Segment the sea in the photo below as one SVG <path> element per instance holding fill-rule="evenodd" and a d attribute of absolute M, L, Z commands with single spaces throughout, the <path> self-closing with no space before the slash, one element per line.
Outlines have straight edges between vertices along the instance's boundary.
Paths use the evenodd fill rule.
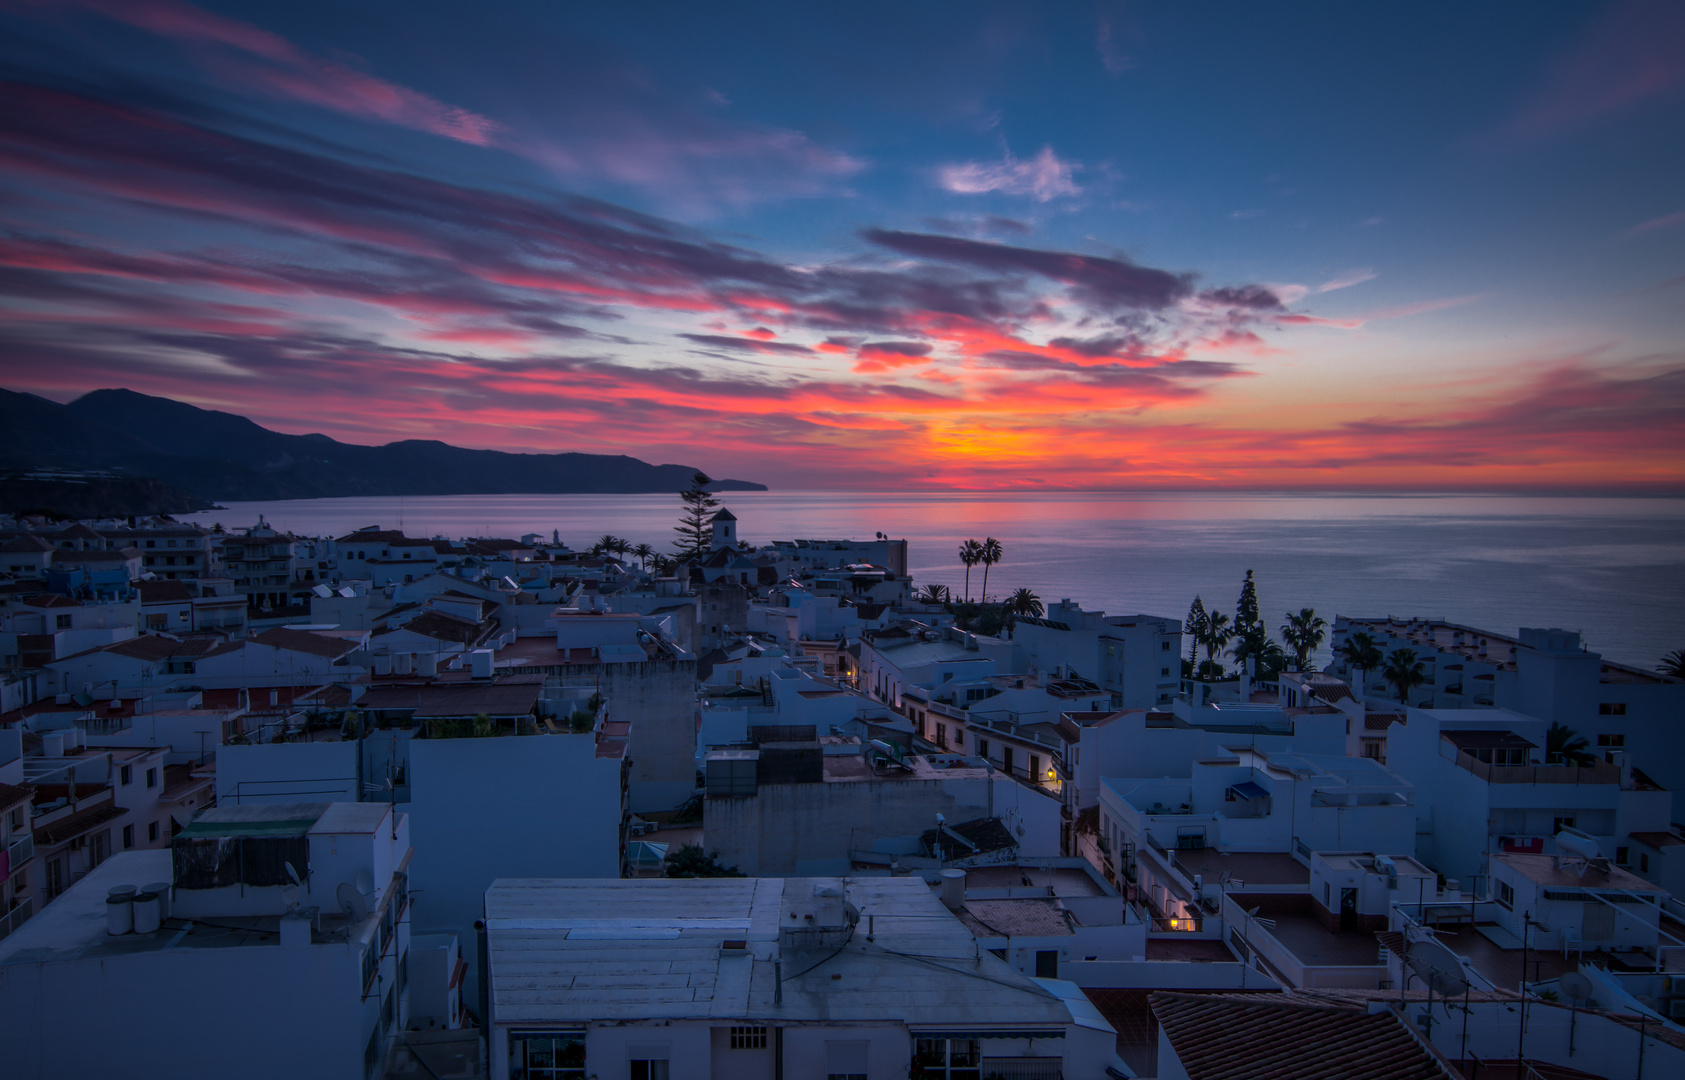
<path fill-rule="evenodd" d="M 964 539 L 994 537 L 1002 543 L 1003 559 L 988 571 L 987 591 L 995 599 L 1026 586 L 1046 602 L 1067 599 L 1110 613 L 1183 617 L 1197 594 L 1208 609 L 1233 612 L 1246 571 L 1253 570 L 1264 618 L 1273 629 L 1290 612 L 1310 606 L 1324 617 L 1427 617 L 1512 635 L 1522 626 L 1578 630 L 1589 647 L 1610 659 L 1649 668 L 1685 643 L 1685 498 L 1437 494 L 1239 494 L 897 493 L 768 491 L 722 493 L 718 499 L 739 518 L 739 537 L 756 544 L 785 539 L 871 539 L 878 533 L 909 541 L 909 567 L 917 584 L 940 583 L 964 593 L 967 573 L 957 554 Z M 189 519 L 236 529 L 264 520 L 295 535 L 338 536 L 368 525 L 402 529 L 411 536 L 556 536 L 579 549 L 606 533 L 670 550 L 680 509 L 677 495 L 651 495 L 478 495 L 237 502 Z M 970 594 L 982 595 L 983 567 L 970 571 Z"/>

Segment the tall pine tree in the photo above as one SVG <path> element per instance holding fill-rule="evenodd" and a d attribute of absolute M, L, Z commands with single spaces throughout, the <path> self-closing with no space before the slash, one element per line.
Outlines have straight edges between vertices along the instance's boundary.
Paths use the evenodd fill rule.
<path fill-rule="evenodd" d="M 712 516 L 718 501 L 706 488 L 712 480 L 700 471 L 694 474 L 690 487 L 679 493 L 683 503 L 680 524 L 674 529 L 680 535 L 675 547 L 675 555 L 680 562 L 699 558 L 707 554 L 712 544 Z"/>
<path fill-rule="evenodd" d="M 1201 597 L 1196 595 L 1185 620 L 1184 632 L 1190 639 L 1189 663 L 1196 664 L 1198 651 L 1209 629 L 1209 619 Z"/>

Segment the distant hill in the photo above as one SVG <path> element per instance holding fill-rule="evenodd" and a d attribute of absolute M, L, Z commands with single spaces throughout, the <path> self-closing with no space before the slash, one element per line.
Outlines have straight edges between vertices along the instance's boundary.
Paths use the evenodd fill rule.
<path fill-rule="evenodd" d="M 91 392 L 64 406 L 31 394 L 0 390 L 0 468 L 95 470 L 156 480 L 170 488 L 205 500 L 242 501 L 356 496 L 493 494 L 640 493 L 677 492 L 688 486 L 696 468 L 674 464 L 653 465 L 629 456 L 574 453 L 528 454 L 466 449 L 431 440 L 407 440 L 376 447 L 342 443 L 321 434 L 288 435 L 268 430 L 243 417 L 127 390 L 110 389 Z M 721 479 L 710 486 L 715 490 L 767 490 L 763 484 Z"/>

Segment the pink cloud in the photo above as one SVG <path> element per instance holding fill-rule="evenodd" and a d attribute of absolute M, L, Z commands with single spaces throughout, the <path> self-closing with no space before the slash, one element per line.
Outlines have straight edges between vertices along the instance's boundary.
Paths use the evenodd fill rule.
<path fill-rule="evenodd" d="M 1644 222 L 1630 228 L 1623 234 L 1629 237 L 1647 232 L 1679 225 L 1685 224 L 1685 211 L 1680 211 L 1655 218 Z"/>
<path fill-rule="evenodd" d="M 975 195 L 994 192 L 1030 196 L 1040 202 L 1047 202 L 1059 197 L 1080 195 L 1083 189 L 1074 181 L 1074 173 L 1082 168 L 1081 163 L 1061 160 L 1045 145 L 1038 155 L 1026 161 L 1017 159 L 1008 153 L 1002 162 L 969 162 L 944 165 L 937 172 L 939 185 L 950 192 Z"/>
<path fill-rule="evenodd" d="M 1531 141 L 1568 133 L 1677 89 L 1685 80 L 1685 7 L 1672 0 L 1640 0 L 1623 4 L 1605 14 L 1575 49 L 1557 61 L 1545 85 L 1528 106 L 1507 125 L 1504 133 L 1512 140 Z"/>
<path fill-rule="evenodd" d="M 420 92 L 303 52 L 279 35 L 172 0 L 80 0 L 85 5 L 107 16 L 185 44 L 244 53 L 239 59 L 209 51 L 201 60 L 223 82 L 245 85 L 275 96 L 289 98 L 367 119 L 375 119 L 477 145 L 490 145 L 499 124 L 467 109 L 444 104 Z"/>

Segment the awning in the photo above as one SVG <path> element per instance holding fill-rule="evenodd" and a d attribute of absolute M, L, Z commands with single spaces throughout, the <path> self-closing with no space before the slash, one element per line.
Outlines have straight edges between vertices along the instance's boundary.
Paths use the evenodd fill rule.
<path fill-rule="evenodd" d="M 1238 798 L 1244 800 L 1269 797 L 1271 793 L 1253 781 L 1245 781 L 1231 786 L 1227 789 Z"/>

